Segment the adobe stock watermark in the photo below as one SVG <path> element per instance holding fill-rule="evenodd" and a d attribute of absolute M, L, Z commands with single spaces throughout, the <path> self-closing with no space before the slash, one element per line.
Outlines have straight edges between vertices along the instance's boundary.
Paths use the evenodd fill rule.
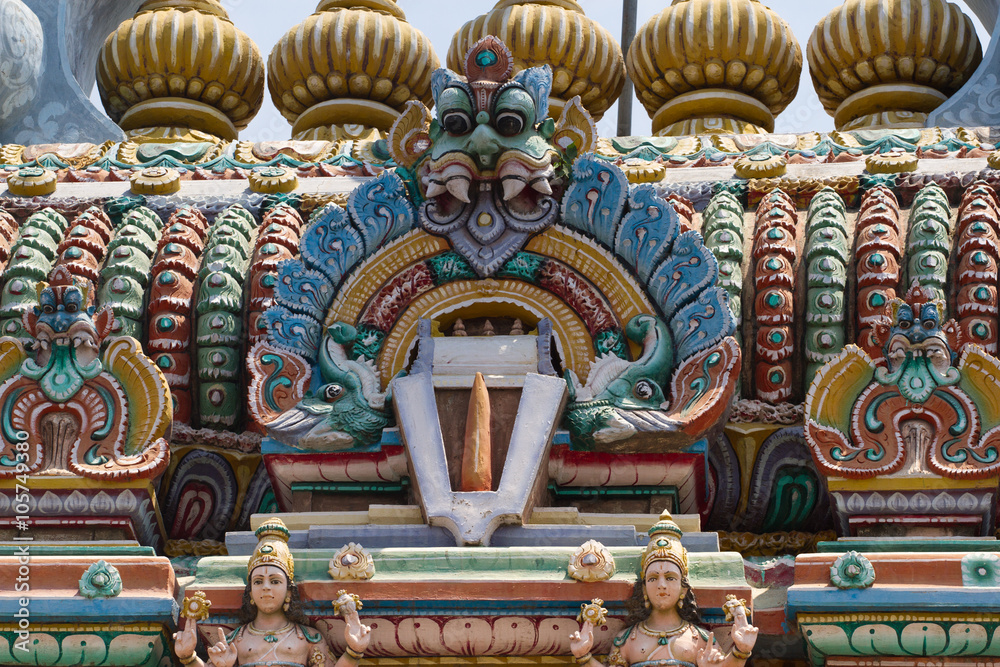
<path fill-rule="evenodd" d="M 15 550 L 18 560 L 18 570 L 15 582 L 15 592 L 22 594 L 18 600 L 18 607 L 14 615 L 17 626 L 14 650 L 27 653 L 30 636 L 30 615 L 29 602 L 31 563 L 29 544 L 34 538 L 27 533 L 31 528 L 29 515 L 31 495 L 27 462 L 28 442 L 19 442 L 16 446 L 16 478 L 13 508 L 15 515 L 15 524 L 17 531 L 13 538 L 13 542 L 20 542 Z"/>

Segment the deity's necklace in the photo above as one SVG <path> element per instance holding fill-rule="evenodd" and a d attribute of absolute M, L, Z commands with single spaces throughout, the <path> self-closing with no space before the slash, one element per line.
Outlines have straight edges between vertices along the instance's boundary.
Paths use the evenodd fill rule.
<path fill-rule="evenodd" d="M 685 622 L 673 629 L 662 631 L 655 631 L 649 628 L 644 621 L 639 623 L 638 627 L 641 632 L 646 635 L 657 639 L 657 643 L 662 646 L 668 644 L 670 639 L 681 634 L 688 629 L 691 623 Z"/>
<path fill-rule="evenodd" d="M 283 636 L 293 629 L 294 624 L 290 622 L 284 626 L 275 630 L 266 631 L 255 628 L 252 622 L 246 626 L 251 635 L 264 636 L 264 640 L 269 643 L 274 643 L 278 641 L 278 635 Z"/>

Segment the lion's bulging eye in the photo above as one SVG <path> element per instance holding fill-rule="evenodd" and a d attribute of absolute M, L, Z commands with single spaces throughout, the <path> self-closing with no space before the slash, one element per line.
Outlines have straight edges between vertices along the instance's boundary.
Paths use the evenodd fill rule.
<path fill-rule="evenodd" d="M 449 134 L 456 135 L 464 135 L 471 131 L 472 127 L 472 119 L 466 112 L 458 110 L 459 111 L 450 111 L 445 113 L 442 118 L 442 124 L 444 128 Z"/>
<path fill-rule="evenodd" d="M 498 132 L 505 136 L 515 136 L 523 131 L 525 122 L 523 118 L 519 113 L 509 111 L 507 112 L 501 112 L 498 116 L 495 124 Z"/>

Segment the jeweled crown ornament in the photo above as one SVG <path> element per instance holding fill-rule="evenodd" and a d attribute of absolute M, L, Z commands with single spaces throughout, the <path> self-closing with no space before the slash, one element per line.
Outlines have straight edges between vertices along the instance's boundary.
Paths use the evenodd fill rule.
<path fill-rule="evenodd" d="M 552 162 L 557 152 L 550 140 L 555 126 L 546 120 L 552 77 L 549 66 L 528 68 L 511 77 L 514 58 L 500 39 L 489 35 L 475 44 L 465 56 L 465 77 L 446 69 L 437 69 L 432 76 L 432 89 L 438 116 L 429 127 L 430 153 L 417 172 L 427 200 L 420 209 L 420 223 L 430 233 L 447 237 L 455 250 L 467 259 L 480 277 L 493 275 L 523 245 L 529 236 L 546 228 L 555 220 L 559 208 L 550 183 L 556 178 Z"/>
<path fill-rule="evenodd" d="M 686 579 L 688 572 L 688 558 L 687 551 L 681 543 L 683 532 L 673 519 L 669 511 L 664 511 L 657 522 L 648 531 L 650 538 L 643 556 L 641 571 L 644 575 L 649 565 L 657 561 L 664 561 L 672 563 L 678 567 L 682 576 Z"/>
<path fill-rule="evenodd" d="M 247 565 L 247 577 L 258 567 L 271 565 L 280 568 L 287 576 L 290 583 L 294 577 L 294 561 L 288 546 L 290 532 L 281 519 L 274 517 L 260 525 L 255 532 L 259 542 Z"/>

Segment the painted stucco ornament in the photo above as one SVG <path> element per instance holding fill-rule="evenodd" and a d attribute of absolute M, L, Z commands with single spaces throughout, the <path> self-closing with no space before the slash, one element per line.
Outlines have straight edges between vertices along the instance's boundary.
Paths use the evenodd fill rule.
<path fill-rule="evenodd" d="M 117 597 L 122 591 L 123 587 L 121 577 L 117 569 L 103 560 L 99 560 L 88 568 L 79 581 L 79 591 L 82 596 L 90 599 Z"/>
<path fill-rule="evenodd" d="M 371 360 L 356 360 L 351 358 L 350 351 L 358 337 L 357 329 L 343 323 L 336 323 L 329 328 L 319 353 L 319 365 L 323 383 L 314 392 L 307 392 L 299 403 L 266 425 L 269 435 L 285 445 L 316 451 L 336 451 L 376 442 L 381 436 L 382 429 L 391 423 L 386 401 L 386 392 L 381 391 L 377 372 Z"/>
<path fill-rule="evenodd" d="M 590 435 L 599 442 L 609 442 L 632 434 L 635 428 L 620 414 L 620 410 L 643 409 L 655 409 L 665 401 L 663 386 L 673 362 L 673 350 L 672 337 L 664 322 L 653 315 L 639 315 L 626 326 L 625 334 L 628 338 L 643 345 L 643 352 L 639 359 L 631 362 L 609 353 L 596 360 L 584 385 L 567 372 L 572 404 L 567 411 L 566 419 L 571 431 L 583 435 Z"/>
<path fill-rule="evenodd" d="M 66 266 L 60 266 L 52 271 L 50 284 L 38 283 L 38 305 L 23 314 L 24 329 L 33 340 L 30 355 L 18 339 L 0 338 L 0 408 L 3 414 L 0 477 L 45 471 L 49 474 L 73 474 L 96 478 L 121 478 L 154 477 L 165 468 L 170 458 L 167 437 L 171 422 L 169 389 L 161 373 L 132 337 L 109 337 L 115 320 L 110 307 L 88 306 L 88 288 L 79 286 Z"/>
<path fill-rule="evenodd" d="M 437 116 L 426 131 L 431 146 L 416 171 L 426 200 L 420 208 L 420 224 L 427 232 L 445 237 L 482 278 L 492 275 L 523 246 L 528 238 L 550 226 L 559 214 L 559 203 L 552 195 L 556 173 L 552 160 L 559 154 L 552 142 L 557 126 L 547 118 L 552 76 L 549 66 L 526 68 L 512 77 L 513 56 L 497 37 L 488 36 L 474 44 L 465 57 L 465 77 L 444 68 L 435 71 L 431 81 Z M 589 119 L 587 112 L 577 105 L 576 109 Z"/>
<path fill-rule="evenodd" d="M 975 344 L 966 344 L 955 320 L 945 321 L 944 301 L 928 298 L 927 289 L 914 284 L 903 299 L 892 299 L 887 306 L 887 318 L 875 325 L 873 337 L 885 354 L 885 365 L 876 365 L 867 353 L 851 344 L 819 370 L 809 390 L 805 405 L 805 433 L 818 466 L 825 473 L 854 479 L 891 474 L 902 470 L 910 450 L 915 472 L 921 471 L 958 479 L 973 479 L 995 475 L 1000 466 L 1000 413 L 993 398 L 1000 392 L 1000 361 Z"/>
<path fill-rule="evenodd" d="M 603 607 L 604 601 L 599 598 L 593 598 L 590 603 L 585 603 L 581 605 L 581 610 L 577 617 L 578 622 L 588 622 L 592 625 L 599 626 L 606 622 L 608 613 L 607 609 Z"/>
<path fill-rule="evenodd" d="M 970 587 L 1000 587 L 1000 556 L 994 553 L 969 553 L 962 556 L 961 569 L 963 586 Z"/>
<path fill-rule="evenodd" d="M 340 549 L 330 562 L 328 573 L 334 580 L 369 580 L 375 575 L 375 566 L 372 554 L 361 545 L 351 542 Z"/>
<path fill-rule="evenodd" d="M 674 208 L 648 185 L 630 186 L 623 172 L 616 166 L 586 154 L 575 161 L 571 181 L 562 200 L 562 223 L 614 249 L 616 258 L 633 271 L 658 312 L 634 316 L 620 328 L 608 330 L 595 340 L 595 359 L 584 382 L 572 371 L 565 373 L 571 392 L 564 419 L 578 449 L 630 449 L 646 447 L 661 448 L 671 439 L 675 445 L 689 445 L 724 419 L 741 365 L 741 351 L 733 336 L 737 325 L 719 276 L 719 263 L 698 231 L 683 231 Z M 647 444 L 627 442 L 641 432 L 655 434 Z M 638 358 L 629 358 L 628 340 L 642 347 Z"/>
<path fill-rule="evenodd" d="M 863 555 L 855 551 L 848 551 L 838 557 L 830 567 L 830 583 L 840 589 L 857 588 L 867 588 L 872 586 L 876 578 L 874 568 L 870 560 Z"/>
<path fill-rule="evenodd" d="M 356 188 L 349 196 L 346 208 L 330 204 L 314 213 L 299 242 L 299 259 L 278 262 L 272 305 L 262 314 L 268 337 L 251 348 L 247 362 L 250 373 L 249 410 L 254 419 L 264 426 L 271 437 L 288 446 L 306 450 L 333 451 L 369 446 L 379 441 L 383 427 L 393 425 L 392 412 L 374 366 L 375 350 L 381 338 L 360 326 L 325 321 L 338 287 L 366 256 L 414 228 L 416 215 L 401 178 L 388 171 Z"/>
<path fill-rule="evenodd" d="M 588 540 L 577 549 L 571 557 L 567 570 L 570 577 L 579 581 L 586 582 L 605 581 L 614 575 L 616 568 L 614 557 L 604 545 L 595 540 Z M 595 601 L 599 605 L 601 601 Z"/>
<path fill-rule="evenodd" d="M 196 591 L 192 596 L 184 598 L 181 614 L 184 618 L 192 619 L 198 621 L 203 621 L 208 618 L 210 613 L 211 601 L 207 599 L 206 594 L 202 591 Z"/>
<path fill-rule="evenodd" d="M 52 195 L 56 190 L 57 184 L 57 175 L 51 170 L 36 166 L 22 168 L 7 178 L 8 191 L 13 195 L 27 197 Z"/>

